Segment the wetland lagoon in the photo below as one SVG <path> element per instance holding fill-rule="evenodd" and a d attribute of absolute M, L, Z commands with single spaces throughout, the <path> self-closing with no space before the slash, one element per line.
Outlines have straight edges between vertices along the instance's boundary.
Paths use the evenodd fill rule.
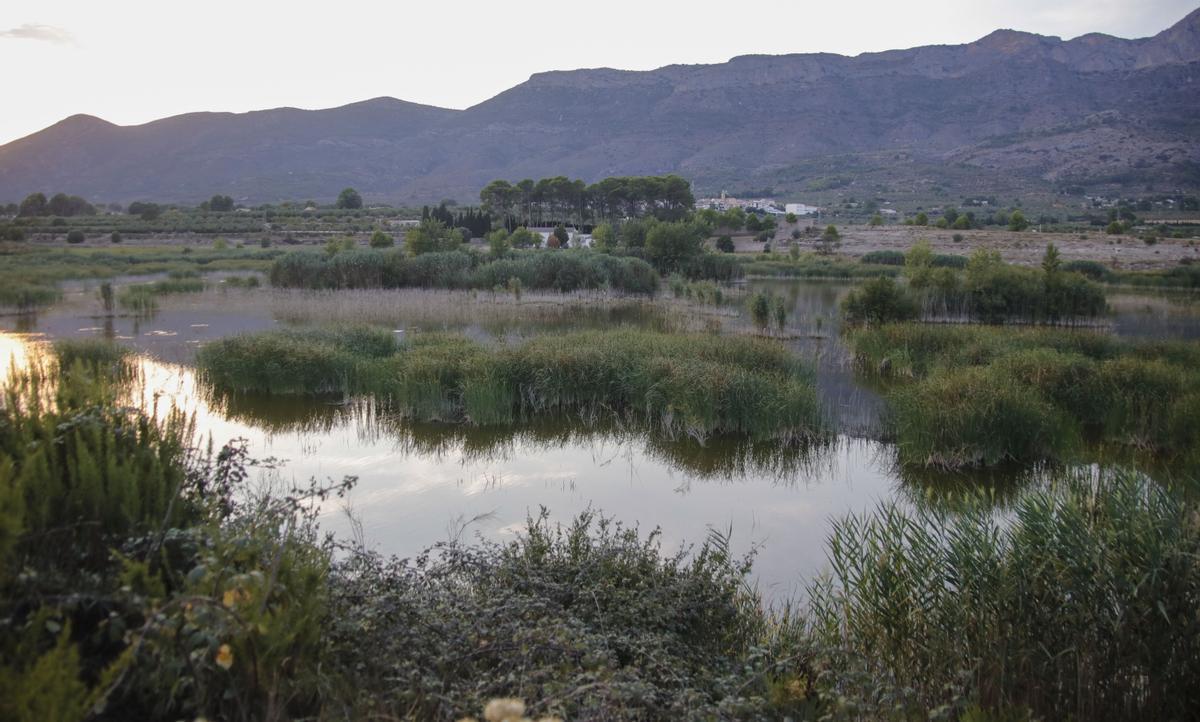
<path fill-rule="evenodd" d="M 227 719 L 457 719 L 499 702 L 551 719 L 960 719 L 981 720 L 1185 718 L 1198 699 L 1188 682 L 1200 669 L 1195 471 L 1200 465 L 1200 304 L 1189 293 L 1105 287 L 1107 313 L 1058 326 L 972 324 L 962 294 L 933 296 L 912 282 L 756 278 L 729 285 L 671 277 L 656 296 L 523 289 L 519 282 L 472 290 L 279 288 L 263 281 L 258 268 L 61 281 L 55 303 L 0 318 L 0 379 L 5 385 L 0 448 L 15 461 L 0 465 L 0 571 L 12 598 L 57 600 L 22 609 L 6 640 L 57 638 L 34 663 L 0 668 L 0 696 L 39 715 L 47 689 L 64 702 L 62 719 L 206 714 Z M 845 320 L 848 296 L 911 307 L 907 320 L 862 326 Z M 936 322 L 912 317 L 934 302 Z"/>
<path fill-rule="evenodd" d="M 32 317 L 1 318 L 0 356 L 19 365 L 35 357 L 56 339 L 109 338 L 136 349 L 143 404 L 175 405 L 196 417 L 196 426 L 217 443 L 243 438 L 252 457 L 275 459 L 262 480 L 358 477 L 358 483 L 344 504 L 361 522 L 368 545 L 384 553 L 410 556 L 451 535 L 501 537 L 523 529 L 527 518 L 546 506 L 555 520 L 568 521 L 590 507 L 647 530 L 660 526 L 669 547 L 703 540 L 709 528 L 730 530 L 737 550 L 759 549 L 755 577 L 772 598 L 791 598 L 807 575 L 822 567 L 828 519 L 849 510 L 861 511 L 900 492 L 887 445 L 867 438 L 839 434 L 830 442 L 799 449 L 729 438 L 668 438 L 612 423 L 588 423 L 570 417 L 524 423 L 505 429 L 402 419 L 366 399 L 327 394 L 314 398 L 262 394 L 213 394 L 198 383 L 194 362 L 197 348 L 224 337 L 294 326 L 277 317 L 274 309 L 289 305 L 270 291 L 209 292 L 198 297 L 174 299 L 152 317 L 122 316 L 99 318 L 88 305 L 95 289 L 82 285 L 68 292 L 63 304 Z M 460 331 L 483 341 L 608 326 L 660 328 L 667 322 L 661 313 L 636 300 L 596 314 L 583 309 L 538 323 L 515 321 L 426 324 L 425 328 Z M 874 394 L 856 386 L 839 364 L 825 359 L 819 364 L 830 371 L 821 383 L 830 411 L 839 408 L 858 425 L 873 416 Z M 771 283 L 801 289 L 795 304 L 824 303 L 831 314 L 844 287 L 826 283 Z M 796 355 L 842 353 L 833 335 L 822 341 L 806 338 L 793 341 Z M 345 510 L 332 505 L 321 517 L 321 526 L 342 536 L 352 531 Z M 425 329 L 411 325 L 391 330 L 418 335 Z M 452 305 L 460 294 L 440 293 Z"/>
<path fill-rule="evenodd" d="M 414 556 L 432 543 L 454 537 L 506 539 L 544 508 L 563 524 L 590 509 L 645 530 L 660 528 L 668 549 L 698 542 L 713 528 L 728 533 L 736 552 L 755 552 L 753 580 L 769 600 L 793 600 L 827 565 L 826 543 L 831 520 L 891 501 L 920 502 L 928 496 L 987 486 L 1011 495 L 1044 475 L 1042 469 L 1018 467 L 948 473 L 900 467 L 895 446 L 880 425 L 886 407 L 877 387 L 857 373 L 841 332 L 840 304 L 855 285 L 845 281 L 798 279 L 751 279 L 720 305 L 578 295 L 513 298 L 455 291 L 367 291 L 328 293 L 223 287 L 224 274 L 214 274 L 205 292 L 169 297 L 154 314 L 105 313 L 96 299 L 98 282 L 66 282 L 62 302 L 38 313 L 0 317 L 0 378 L 46 354 L 56 339 L 108 339 L 135 350 L 137 372 L 132 404 L 177 408 L 194 417 L 196 427 L 216 445 L 242 438 L 251 457 L 266 461 L 253 473 L 263 485 L 356 477 L 354 491 L 321 511 L 320 527 L 341 537 L 359 533 L 369 547 L 387 555 Z M 365 318 L 401 338 L 456 331 L 484 345 L 585 330 L 703 328 L 714 334 L 745 335 L 749 325 L 744 298 L 762 292 L 786 300 L 789 321 L 775 342 L 813 369 L 821 407 L 834 432 L 818 443 L 786 444 L 727 435 L 696 440 L 685 433 L 664 434 L 611 420 L 567 414 L 502 426 L 483 426 L 407 418 L 365 396 L 339 392 L 294 396 L 263 393 L 219 393 L 197 378 L 196 350 L 221 339 L 260 332 L 350 323 Z M 1120 290 L 1109 297 L 1114 311 L 1104 330 L 1118 337 L 1163 340 L 1200 338 L 1200 306 L 1193 296 Z M 129 277 L 117 284 L 145 283 L 161 277 Z"/>

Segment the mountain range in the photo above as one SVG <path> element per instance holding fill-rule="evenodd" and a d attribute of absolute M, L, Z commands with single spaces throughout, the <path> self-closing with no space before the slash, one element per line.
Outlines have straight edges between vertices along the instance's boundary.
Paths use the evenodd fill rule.
<path fill-rule="evenodd" d="M 384 97 L 321 111 L 286 108 L 240 113 L 189 113 L 135 126 L 120 126 L 82 114 L 0 147 L 0 200 L 18 200 L 33 191 L 73 193 L 95 201 L 197 201 L 222 192 L 244 203 L 333 198 L 343 186 L 356 187 L 369 201 L 424 202 L 444 198 L 473 199 L 488 180 L 564 175 L 594 181 L 605 176 L 676 173 L 693 180 L 699 192 L 769 187 L 782 191 L 819 193 L 850 186 L 885 194 L 951 186 L 964 193 L 1005 193 L 1018 190 L 1146 192 L 1200 189 L 1200 9 L 1153 37 L 1129 40 L 1095 33 L 1068 40 L 1002 29 L 969 44 L 896 50 L 848 57 L 834 54 L 751 55 L 712 65 L 673 65 L 650 71 L 599 69 L 545 72 L 466 110 L 449 110 Z"/>

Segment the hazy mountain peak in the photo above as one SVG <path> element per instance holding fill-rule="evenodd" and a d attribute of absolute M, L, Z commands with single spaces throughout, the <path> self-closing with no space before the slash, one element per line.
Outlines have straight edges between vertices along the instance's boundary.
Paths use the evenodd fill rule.
<path fill-rule="evenodd" d="M 1033 48 L 1059 43 L 1062 39 L 1052 36 L 1044 36 L 1028 32 L 1009 29 L 999 29 L 968 45 L 987 49 L 1006 54 L 1013 54 L 1027 51 Z"/>
<path fill-rule="evenodd" d="M 1197 188 L 1200 182 L 1200 17 L 1198 10 L 1152 38 L 1127 40 L 1095 33 L 1070 40 L 1000 29 L 970 44 L 868 53 L 853 57 L 831 54 L 745 55 L 717 64 L 673 65 L 646 72 L 601 68 L 541 73 L 468 110 L 448 110 L 382 96 L 326 110 L 275 109 L 250 113 L 193 113 L 120 129 L 94 116 L 74 116 L 0 149 L 0 201 L 18 200 L 33 190 L 70 192 L 100 201 L 156 200 L 194 202 L 220 192 L 257 202 L 302 198 L 331 199 L 341 188 L 352 185 L 371 200 L 428 202 L 447 197 L 470 201 L 490 179 L 566 175 L 592 181 L 607 175 L 681 173 L 696 182 L 699 191 L 771 186 L 785 190 L 858 184 L 862 193 L 883 193 L 947 176 L 947 185 L 974 183 L 971 192 L 1081 186 Z"/>
<path fill-rule="evenodd" d="M 1177 23 L 1152 38 L 1151 42 L 1166 52 L 1172 53 L 1180 60 L 1192 60 L 1200 58 L 1200 7 L 1190 13 Z"/>
<path fill-rule="evenodd" d="M 19 144 L 32 143 L 61 143 L 71 141 L 78 138 L 114 129 L 119 127 L 101 118 L 87 114 L 74 114 L 38 132 L 14 141 L 8 145 L 0 147 L 0 154 L 6 149 Z"/>

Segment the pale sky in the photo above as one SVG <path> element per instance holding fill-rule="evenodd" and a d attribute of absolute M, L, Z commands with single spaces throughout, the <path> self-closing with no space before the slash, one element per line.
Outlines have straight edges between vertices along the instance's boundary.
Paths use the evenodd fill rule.
<path fill-rule="evenodd" d="M 906 2 L 775 0 L 724 1 L 608 0 L 586 3 L 569 0 L 509 0 L 505 2 L 338 1 L 222 0 L 58 0 L 52 3 L 5 0 L 0 8 L 0 55 L 5 103 L 0 113 L 0 144 L 21 137 L 76 113 L 89 113 L 123 125 L 199 110 L 241 111 L 286 106 L 323 109 L 383 95 L 455 109 L 477 104 L 541 71 L 599 67 L 646 70 L 674 63 L 720 63 L 736 55 L 814 52 L 857 53 L 923 45 L 967 43 L 1001 27 L 1069 38 L 1093 31 L 1125 37 L 1149 37 L 1174 23 L 1196 7 L 1197 0 L 910 0 Z"/>

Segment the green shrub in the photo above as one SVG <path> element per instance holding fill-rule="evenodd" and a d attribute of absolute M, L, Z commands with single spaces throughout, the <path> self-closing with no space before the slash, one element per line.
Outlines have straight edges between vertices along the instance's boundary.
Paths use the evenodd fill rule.
<path fill-rule="evenodd" d="M 184 275 L 170 278 L 166 280 L 154 282 L 149 287 L 154 294 L 163 295 L 169 294 L 192 293 L 197 293 L 203 291 L 206 286 L 205 282 L 201 278 Z"/>
<path fill-rule="evenodd" d="M 757 292 L 750 297 L 748 307 L 753 324 L 762 332 L 768 328 L 770 322 L 771 300 L 768 294 L 761 292 Z"/>
<path fill-rule="evenodd" d="M 235 288 L 240 288 L 249 289 L 258 288 L 261 284 L 259 277 L 251 275 L 252 276 L 229 276 L 224 279 L 224 283 L 226 287 Z"/>
<path fill-rule="evenodd" d="M 867 281 L 850 293 L 843 302 L 842 309 L 846 319 L 850 323 L 879 324 L 912 319 L 917 316 L 917 307 L 904 291 L 890 277 L 879 277 Z"/>
<path fill-rule="evenodd" d="M 707 280 L 723 283 L 729 283 L 738 279 L 742 276 L 742 267 L 736 258 L 728 255 L 709 253 L 701 253 L 682 264 L 682 273 L 689 279 L 694 281 Z"/>
<path fill-rule="evenodd" d="M 551 714 L 567 719 L 779 719 L 813 710 L 811 679 L 793 620 L 768 621 L 759 598 L 744 581 L 749 562 L 730 556 L 728 540 L 716 535 L 689 553 L 665 551 L 658 531 L 645 536 L 587 512 L 566 527 L 552 524 L 545 515 L 530 520 L 524 532 L 508 543 L 442 544 L 410 563 L 359 554 L 338 567 L 331 610 L 333 667 L 351 672 L 357 690 L 375 690 L 373 695 L 358 694 L 361 717 L 406 715 L 416 719 L 453 719 L 476 713 L 498 694 L 530 700 L 532 715 Z"/>
<path fill-rule="evenodd" d="M 1140 447 L 1155 448 L 1169 437 L 1170 408 L 1189 386 L 1195 388 L 1194 374 L 1190 374 L 1177 367 L 1162 361 L 1121 357 L 1104 362 L 1099 368 L 1097 382 L 1100 392 L 1105 398 L 1103 425 L 1107 435 Z"/>
<path fill-rule="evenodd" d="M 395 244 L 394 238 L 390 235 L 380 230 L 376 230 L 372 234 L 369 241 L 370 248 L 385 248 L 394 246 Z"/>
<path fill-rule="evenodd" d="M 933 254 L 931 261 L 931 265 L 936 268 L 945 268 L 962 269 L 966 268 L 968 261 L 967 257 L 958 255 L 938 254 Z"/>
<path fill-rule="evenodd" d="M 990 366 L 1013 384 L 1034 390 L 1076 420 L 1081 426 L 1094 427 L 1101 425 L 1111 397 L 1100 384 L 1099 362 L 1081 354 L 1044 347 L 1033 347 L 1010 352 L 997 358 Z"/>
<path fill-rule="evenodd" d="M 851 331 L 847 338 L 860 373 L 872 373 L 889 370 L 881 376 L 921 378 L 941 367 L 988 365 L 1008 354 L 1029 349 L 1047 348 L 1066 354 L 1078 354 L 1091 359 L 1102 360 L 1116 357 L 1124 348 L 1116 339 L 1106 334 L 1043 328 L 1018 328 L 965 325 L 934 325 L 914 323 L 898 323 Z M 898 354 L 908 360 L 907 365 L 894 363 Z"/>
<path fill-rule="evenodd" d="M 974 254 L 968 265 L 964 290 L 971 317 L 986 323 L 1001 323 L 1007 320 L 1034 322 L 1057 322 L 1061 320 L 1094 317 L 1103 314 L 1107 307 L 1103 291 L 1095 283 L 1076 273 L 1057 272 L 1051 275 L 1042 272 L 1006 264 L 1000 261 L 998 254 L 981 250 Z"/>

